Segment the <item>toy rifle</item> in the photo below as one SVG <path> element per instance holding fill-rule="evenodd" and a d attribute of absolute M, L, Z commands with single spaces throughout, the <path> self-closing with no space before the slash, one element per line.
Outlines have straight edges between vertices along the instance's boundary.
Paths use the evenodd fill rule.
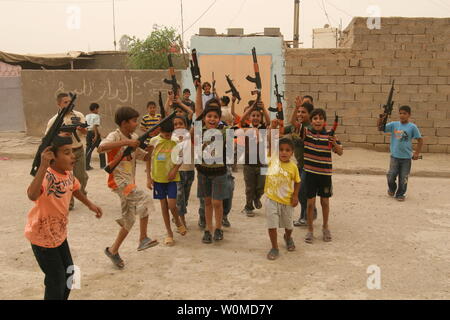
<path fill-rule="evenodd" d="M 138 138 L 138 140 L 140 143 L 139 147 L 142 148 L 146 148 L 146 146 L 145 141 L 149 138 L 151 133 L 161 126 L 161 125 L 166 123 L 172 121 L 176 114 L 175 110 L 170 115 L 163 119 L 158 123 L 151 128 Z M 124 151 L 121 156 L 116 159 L 112 161 L 103 169 L 110 174 L 114 171 L 114 170 L 120 163 L 123 159 L 131 155 L 131 153 L 135 150 L 130 146 L 128 146 Z"/>
<path fill-rule="evenodd" d="M 339 117 L 338 117 L 337 113 L 335 113 L 335 117 L 334 121 L 333 126 L 329 133 L 329 136 L 334 136 L 338 126 Z M 332 145 L 331 142 L 329 142 L 329 146 L 331 149 Z"/>
<path fill-rule="evenodd" d="M 282 98 L 284 98 L 284 95 L 279 93 L 278 83 L 277 81 L 277 77 L 278 76 L 274 75 L 275 79 L 275 89 L 274 93 L 276 97 L 277 101 L 277 108 L 275 108 L 269 107 L 268 110 L 272 112 L 276 112 L 276 117 L 279 121 L 280 125 L 280 135 L 284 134 L 284 115 L 282 103 Z"/>
<path fill-rule="evenodd" d="M 162 80 L 165 81 L 163 82 L 172 86 L 172 91 L 175 98 L 178 94 L 178 92 L 180 87 L 177 82 L 175 71 L 172 60 L 172 58 L 171 54 L 168 55 L 169 67 L 169 75 L 171 78 L 170 80 L 166 79 Z M 175 103 L 173 103 L 173 106 L 174 108 L 178 105 Z"/>
<path fill-rule="evenodd" d="M 383 131 L 384 132 L 386 125 L 388 117 L 391 115 L 393 109 L 394 101 L 391 99 L 393 99 L 394 87 L 395 80 L 393 80 L 392 83 L 388 98 L 387 103 L 383 106 L 384 110 L 383 114 L 380 114 L 380 118 L 384 120 L 381 121 L 379 128 L 378 126 L 379 131 Z"/>
<path fill-rule="evenodd" d="M 162 95 L 161 91 L 159 91 L 159 104 L 161 117 L 164 118 L 166 117 L 165 110 L 163 102 Z"/>
<path fill-rule="evenodd" d="M 252 53 L 254 68 L 255 77 L 247 76 L 246 79 L 256 85 L 256 90 L 252 91 L 252 95 L 257 94 L 257 102 L 259 102 L 261 98 L 261 91 L 262 87 L 261 80 L 257 58 L 255 46 L 252 50 Z"/>
<path fill-rule="evenodd" d="M 234 96 L 237 100 L 238 98 L 238 105 L 241 100 L 240 94 L 237 90 L 233 83 L 234 82 L 230 79 L 229 75 L 226 75 L 226 80 L 230 88 L 231 89 L 225 92 L 226 93 L 230 93 L 231 91 L 233 98 Z"/>
<path fill-rule="evenodd" d="M 197 53 L 196 49 L 193 49 L 192 52 L 192 60 L 190 60 L 190 68 L 194 85 L 196 81 L 197 79 L 201 84 L 201 77 L 200 70 L 198 62 Z"/>
<path fill-rule="evenodd" d="M 217 98 L 218 98 L 216 94 L 215 86 L 216 82 L 214 76 L 214 72 L 212 72 L 212 92 L 214 97 Z"/>
<path fill-rule="evenodd" d="M 69 105 L 65 107 L 59 111 L 55 120 L 43 138 L 41 144 L 40 144 L 36 153 L 32 164 L 32 168 L 30 172 L 31 176 L 35 176 L 37 172 L 41 162 L 41 154 L 47 147 L 51 146 L 54 139 L 61 131 L 70 132 L 76 132 L 76 129 L 79 125 L 73 128 L 70 126 L 64 126 L 64 117 L 72 111 L 75 105 L 74 103 L 76 99 L 76 94 L 68 93 L 71 99 Z"/>

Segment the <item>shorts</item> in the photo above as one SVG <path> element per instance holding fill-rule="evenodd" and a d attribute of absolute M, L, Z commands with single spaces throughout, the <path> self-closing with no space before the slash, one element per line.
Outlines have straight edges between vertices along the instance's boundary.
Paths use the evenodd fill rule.
<path fill-rule="evenodd" d="M 153 198 L 159 200 L 168 198 L 171 199 L 176 199 L 177 195 L 177 182 L 173 182 L 164 183 L 154 182 L 153 185 Z"/>
<path fill-rule="evenodd" d="M 198 171 L 197 198 L 211 198 L 214 200 L 224 200 L 230 198 L 231 194 L 231 185 L 228 180 L 229 180 L 228 174 L 226 174 L 215 176 L 207 176 L 203 174 Z"/>
<path fill-rule="evenodd" d="M 332 197 L 332 177 L 327 175 L 323 175 L 315 174 L 308 172 L 306 172 L 305 182 L 306 186 L 306 194 L 308 199 L 314 198 L 318 195 L 320 197 L 324 198 L 328 198 Z"/>
<path fill-rule="evenodd" d="M 287 229 L 292 230 L 294 226 L 293 225 L 293 217 L 294 207 L 288 205 L 282 204 L 268 198 L 266 199 L 265 208 L 267 221 L 267 225 L 268 229 L 284 228 Z"/>
<path fill-rule="evenodd" d="M 120 198 L 121 202 L 121 217 L 115 220 L 119 225 L 128 231 L 130 231 L 135 221 L 135 216 L 138 215 L 141 219 L 148 216 L 148 209 L 153 210 L 153 204 L 148 193 L 134 185 L 122 185 L 118 188 L 113 190 Z"/>

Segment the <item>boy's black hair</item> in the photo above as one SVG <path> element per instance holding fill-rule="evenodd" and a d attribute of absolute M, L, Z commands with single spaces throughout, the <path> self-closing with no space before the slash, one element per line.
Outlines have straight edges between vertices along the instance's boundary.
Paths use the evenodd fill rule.
<path fill-rule="evenodd" d="M 227 96 L 222 96 L 221 101 L 225 106 L 229 106 L 228 105 L 230 102 L 230 98 Z"/>
<path fill-rule="evenodd" d="M 168 122 L 163 122 L 160 127 L 162 133 L 163 132 L 168 133 L 172 133 L 174 130 L 174 125 L 173 121 L 166 121 Z"/>
<path fill-rule="evenodd" d="M 210 85 L 208 86 L 212 87 L 210 83 L 208 82 L 204 82 L 202 85 L 202 89 L 204 90 L 206 85 Z"/>
<path fill-rule="evenodd" d="M 59 93 L 56 98 L 56 100 L 59 104 L 60 102 L 62 99 L 62 98 L 70 96 L 66 93 Z"/>
<path fill-rule="evenodd" d="M 174 123 L 175 119 L 179 119 L 182 120 L 186 127 L 187 129 L 188 125 L 188 122 L 186 118 L 187 117 L 179 116 L 175 116 L 173 120 Z"/>
<path fill-rule="evenodd" d="M 314 116 L 318 115 L 324 119 L 325 121 L 327 120 L 326 115 L 326 114 L 325 110 L 321 109 L 322 108 L 319 108 L 315 109 L 311 112 L 310 117 L 311 121 L 314 117 Z"/>
<path fill-rule="evenodd" d="M 400 107 L 399 110 L 400 111 L 404 111 L 408 113 L 410 116 L 411 114 L 411 110 L 410 106 L 404 105 Z"/>
<path fill-rule="evenodd" d="M 220 119 L 222 115 L 219 101 L 217 99 L 213 98 L 206 102 L 205 107 L 203 111 L 200 115 L 196 120 L 200 120 L 204 119 L 206 115 L 210 112 L 216 112 L 218 115 Z M 212 105 L 210 104 L 215 104 L 218 106 Z"/>
<path fill-rule="evenodd" d="M 147 104 L 147 108 L 151 105 L 152 105 L 156 107 L 156 103 L 153 101 L 149 101 Z"/>
<path fill-rule="evenodd" d="M 91 103 L 89 107 L 89 110 L 92 111 L 93 111 L 100 108 L 99 104 L 95 103 Z"/>
<path fill-rule="evenodd" d="M 294 149 L 294 144 L 292 140 L 288 138 L 281 138 L 279 141 L 279 147 L 281 147 L 281 145 L 286 144 L 290 146 L 293 151 Z"/>
<path fill-rule="evenodd" d="M 304 103 L 300 106 L 304 108 L 308 111 L 309 114 L 311 114 L 312 110 L 313 112 L 314 107 L 313 105 L 307 102 Z"/>
<path fill-rule="evenodd" d="M 183 91 L 183 94 L 187 92 L 190 93 L 191 93 L 189 89 L 187 88 L 186 87 Z"/>
<path fill-rule="evenodd" d="M 120 108 L 116 110 L 115 117 L 115 123 L 119 126 L 121 126 L 121 124 L 123 121 L 127 121 L 134 118 L 138 118 L 139 116 L 139 112 L 132 108 L 127 106 L 123 106 L 125 107 L 120 107 Z"/>
<path fill-rule="evenodd" d="M 71 145 L 73 142 L 71 136 L 64 136 L 56 135 L 53 140 L 51 145 L 51 149 L 50 150 L 54 153 L 55 157 L 56 157 L 58 149 L 63 146 L 66 145 Z"/>
<path fill-rule="evenodd" d="M 309 95 L 306 95 L 302 98 L 306 98 L 310 99 L 310 100 L 313 104 L 314 100 L 313 97 Z"/>

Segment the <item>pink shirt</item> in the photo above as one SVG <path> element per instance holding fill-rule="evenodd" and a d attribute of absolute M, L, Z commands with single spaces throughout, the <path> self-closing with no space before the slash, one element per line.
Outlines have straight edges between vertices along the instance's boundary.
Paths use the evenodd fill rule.
<path fill-rule="evenodd" d="M 41 194 L 35 202 L 35 206 L 29 211 L 27 222 L 25 229 L 25 236 L 32 244 L 43 247 L 50 248 L 54 248 L 59 246 L 67 239 L 67 229 L 69 206 L 73 191 L 80 190 L 80 184 L 71 171 L 66 171 L 66 174 L 61 174 L 50 168 L 48 168 L 41 187 Z"/>

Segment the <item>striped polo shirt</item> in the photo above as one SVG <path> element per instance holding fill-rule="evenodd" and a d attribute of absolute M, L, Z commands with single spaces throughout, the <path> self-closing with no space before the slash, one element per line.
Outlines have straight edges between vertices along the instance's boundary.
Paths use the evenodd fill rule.
<path fill-rule="evenodd" d="M 315 174 L 332 176 L 332 149 L 329 143 L 329 134 L 325 129 L 320 132 L 316 132 L 315 130 L 311 130 L 307 129 L 306 132 L 304 142 L 304 171 Z M 338 140 L 337 142 L 339 145 L 340 143 Z"/>
<path fill-rule="evenodd" d="M 141 126 L 145 127 L 146 129 L 147 130 L 158 123 L 161 119 L 161 115 L 159 114 L 154 115 L 156 116 L 152 116 L 149 114 L 145 114 L 147 115 L 144 115 L 141 122 Z"/>

